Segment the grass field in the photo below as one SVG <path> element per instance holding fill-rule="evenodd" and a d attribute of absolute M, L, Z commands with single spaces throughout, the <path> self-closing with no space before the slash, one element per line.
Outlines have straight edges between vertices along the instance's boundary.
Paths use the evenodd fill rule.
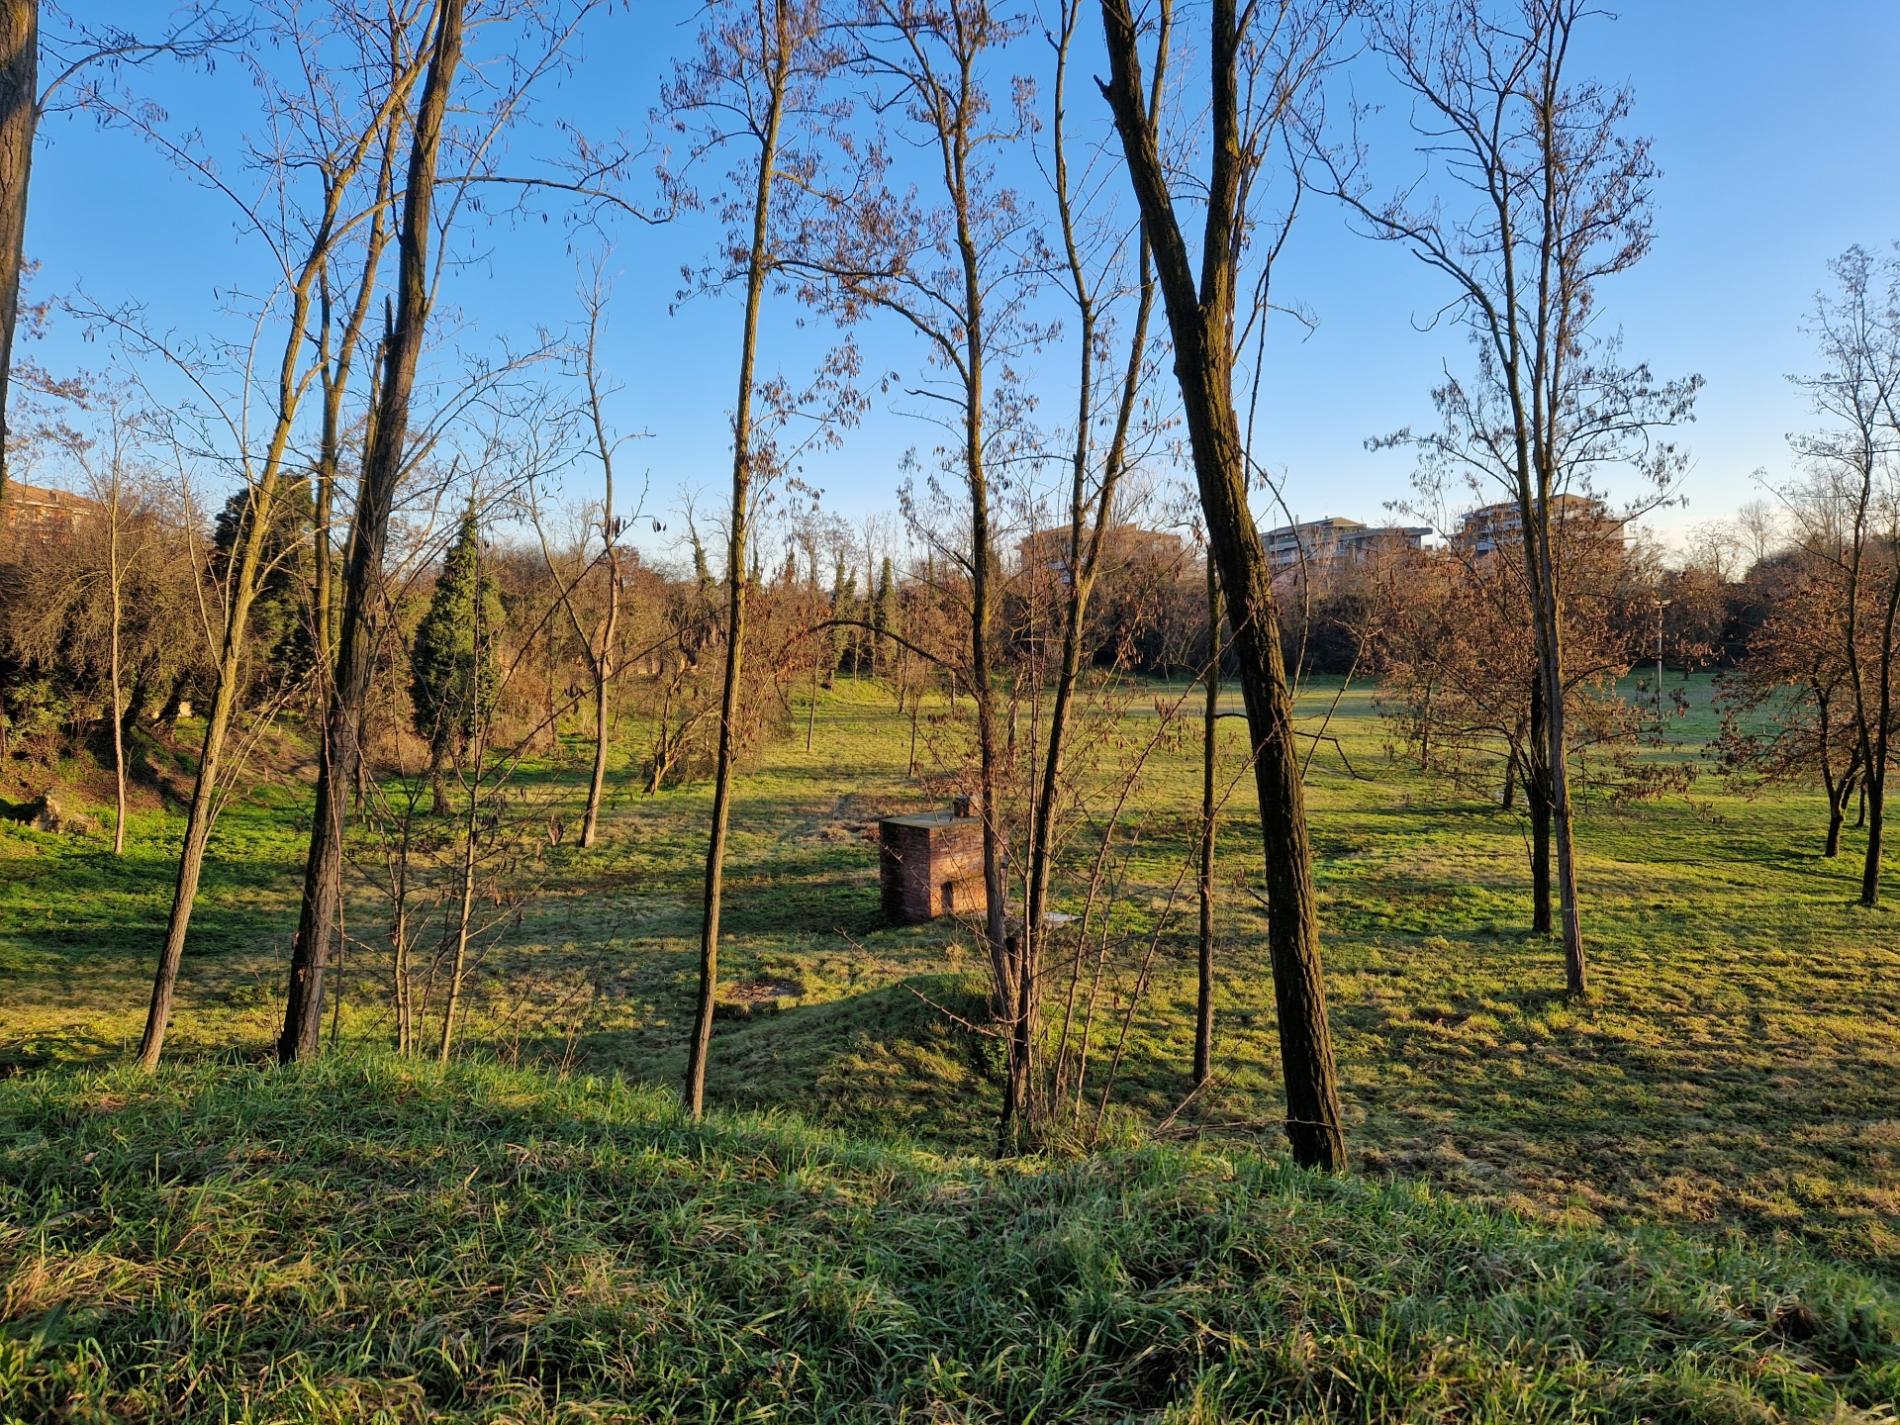
<path fill-rule="evenodd" d="M 274 782 L 233 803 L 220 823 L 181 983 L 172 1053 L 212 1061 L 143 1087 L 122 1073 L 53 1069 L 0 1084 L 8 1320 L 68 1313 L 0 1386 L 46 1391 L 57 1368 L 86 1401 L 123 1389 L 135 1339 L 160 1360 L 183 1317 L 209 1312 L 226 1335 L 179 1355 L 260 1418 L 367 1418 L 373 1379 L 496 1418 L 543 1418 L 523 1381 L 569 1380 L 579 1401 L 615 1378 L 609 1315 L 669 1344 L 650 1415 L 767 1419 L 890 1390 L 911 1419 L 1085 1417 L 1174 1409 L 1185 1420 L 1271 1409 L 1312 1418 L 1844 1419 L 1896 1398 L 1894 1281 L 1900 1270 L 1900 919 L 1855 905 L 1858 838 L 1838 863 L 1819 858 L 1819 798 L 1779 793 L 1749 800 L 1704 771 L 1689 794 L 1629 807 L 1591 803 L 1579 840 L 1595 994 L 1567 1004 L 1556 947 L 1528 936 L 1524 841 L 1516 818 L 1390 756 L 1370 692 L 1347 690 L 1330 724 L 1351 764 L 1322 747 L 1309 782 L 1332 1011 L 1358 1182 L 1322 1187 L 1240 1150 L 1278 1154 L 1278 1064 L 1244 785 L 1224 826 L 1216 1086 L 1173 1123 L 1220 1135 L 1189 1156 L 1151 1149 L 1084 1164 L 981 1165 L 996 1096 L 990 1052 L 933 1006 L 971 1003 L 976 947 L 957 927 L 880 925 L 873 820 L 941 799 L 905 776 L 905 733 L 883 688 L 845 683 L 820 703 L 813 750 L 797 735 L 768 747 L 737 798 L 726 923 L 733 1010 L 717 1024 L 710 1097 L 726 1107 L 788 1111 L 856 1142 L 774 1121 L 726 1119 L 696 1140 L 657 1096 L 470 1068 L 449 1079 L 362 1055 L 389 1036 L 387 1000 L 364 965 L 343 969 L 342 1065 L 296 1076 L 253 1075 L 275 1034 L 295 902 L 306 788 Z M 639 796 L 620 774 L 599 849 L 549 851 L 530 897 L 482 961 L 468 1046 L 472 1053 L 669 1086 L 677 1077 L 692 983 L 707 789 Z M 123 863 L 95 844 L 0 828 L 0 1064 L 111 1060 L 136 1040 L 167 900 L 176 818 L 141 813 Z M 1089 733 L 1080 760 L 1101 789 L 1154 739 L 1141 785 L 1122 815 L 1118 916 L 1133 931 L 1152 922 L 1179 876 L 1198 801 L 1198 732 L 1156 714 L 1184 690 L 1157 686 Z M 391 1133 L 390 1161 L 363 1162 L 365 1193 L 410 1183 L 415 1230 L 438 1251 L 460 1213 L 479 1249 L 442 1305 L 361 1336 L 377 1257 L 405 1249 L 327 1194 L 333 1153 L 376 1156 Z M 1190 912 L 1135 1017 L 1116 1093 L 1129 1131 L 1167 1119 L 1186 1095 L 1193 985 Z M 980 1233 L 1073 1197 L 1079 1219 L 1008 1227 L 1009 1251 L 1073 1253 L 1046 1338 L 1019 1334 L 1025 1307 L 980 1298 L 995 1263 L 932 1258 L 911 1296 L 896 1286 L 930 1232 Z M 780 1225 L 814 1253 L 810 1328 L 893 1334 L 865 1357 L 757 1323 L 731 1304 L 791 1280 L 770 1258 Z M 714 1260 L 629 1267 L 619 1227 L 586 1220 L 589 1192 L 634 1215 L 648 1192 Z M 1168 1270 L 1130 1264 L 1153 1246 L 1118 1235 L 1135 1199 L 1180 1230 L 1210 1212 L 1226 1234 Z M 316 1197 L 326 1201 L 314 1241 L 275 1244 L 246 1288 L 237 1243 L 286 1231 L 283 1213 Z M 477 1304 L 515 1302 L 545 1246 L 574 1269 L 523 1325 Z M 1658 755 L 1694 759 L 1714 727 L 1703 682 Z M 81 1210 L 106 1176 L 73 1157 L 93 1139 L 132 1176 L 111 1212 Z M 1796 1296 L 1827 1317 L 1812 1359 L 1773 1320 Z M 572 1115 L 587 1148 L 553 1147 L 551 1177 L 517 1155 Z M 248 1418 L 181 1392 L 186 1376 L 156 1370 L 141 1386 L 213 1418 Z M 355 1073 L 371 1086 L 335 1120 L 311 1105 Z M 173 1240 L 192 1265 L 155 1299 L 148 1276 Z M 533 769 L 535 795 L 574 804 L 578 777 Z M 1276 1239 L 1274 1262 L 1239 1264 L 1247 1223 Z M 95 1355 L 74 1344 L 85 1311 L 112 1318 Z M 543 1195 L 511 1226 L 503 1180 Z M 485 1376 L 473 1364 L 499 1339 L 523 1354 Z M 351 929 L 373 940 L 378 906 L 362 896 Z M 135 1253 L 119 1237 L 139 1222 L 165 1230 Z M 1316 722 L 1338 689 L 1314 687 L 1301 710 Z M 437 1161 L 408 1137 L 450 1126 Z M 1237 720 L 1221 724 L 1232 772 L 1245 739 Z M 424 1360 L 422 1337 L 439 1324 L 450 1358 Z M 1454 1270 L 1498 1285 L 1464 1301 Z M 336 1311 L 296 1328 L 304 1296 Z M 743 1379 L 695 1367 L 725 1351 Z M 237 1100 L 270 1084 L 256 1119 Z M 617 1143 L 606 1178 L 586 1165 Z"/>
<path fill-rule="evenodd" d="M 1415 1185 L 1320 1179 L 1250 1154 L 1139 1148 L 1064 1164 L 958 1161 L 764 1118 L 718 1114 L 698 1128 L 681 1123 L 671 1094 L 475 1065 L 450 1071 L 357 1054 L 282 1073 L 197 1065 L 145 1081 L 129 1071 L 31 1076 L 0 1092 L 0 1218 L 1 1316 L 22 1325 L 0 1339 L 0 1414 L 24 1420 L 952 1421 L 1668 1421 L 1883 1420 L 1900 1390 L 1900 1294 L 1868 1277 L 1801 1257 L 1659 1234 L 1540 1227 Z"/>

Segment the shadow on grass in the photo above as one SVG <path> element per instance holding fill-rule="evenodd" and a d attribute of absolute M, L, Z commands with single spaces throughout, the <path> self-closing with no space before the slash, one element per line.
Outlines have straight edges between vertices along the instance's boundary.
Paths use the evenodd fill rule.
<path fill-rule="evenodd" d="M 101 914 L 94 917 L 62 919 L 58 924 L 16 929 L 8 939 L 28 952 L 82 949 L 89 964 L 94 956 L 155 958 L 167 924 L 163 915 L 131 914 Z M 194 911 L 185 953 L 187 961 L 276 947 L 294 931 L 294 921 L 289 922 L 281 909 L 249 909 L 200 904 Z"/>
<path fill-rule="evenodd" d="M 1145 1150 L 1062 1164 L 950 1162 L 776 1120 L 718 1115 L 690 1124 L 666 1095 L 464 1065 L 451 1071 L 369 1055 L 282 1071 L 192 1070 L 155 1077 L 50 1075 L 0 1085 L 0 1119 L 17 1139 L 0 1204 L 37 1245 L 10 1301 L 25 1329 L 0 1340 L 20 1418 L 174 1418 L 205 1401 L 250 1419 L 915 1419 L 1844 1420 L 1892 1401 L 1900 1307 L 1889 1284 L 1798 1256 L 1720 1248 L 1671 1236 L 1560 1232 L 1406 1187 L 1319 1178 L 1250 1156 Z"/>
<path fill-rule="evenodd" d="M 893 984 L 811 1003 L 774 1001 L 716 1017 L 708 1067 L 708 1102 L 733 1107 L 788 1110 L 820 1123 L 866 1129 L 938 1145 L 965 1146 L 986 1142 L 993 1132 L 1001 1066 L 995 1042 L 958 1022 L 980 1023 L 987 1009 L 981 987 L 973 977 L 941 973 L 914 975 Z M 639 1081 L 675 1089 L 684 1077 L 685 1053 L 676 1036 L 684 1031 L 687 1005 L 682 1005 L 674 1046 L 641 1053 L 633 1036 L 614 1030 L 528 1036 L 518 1041 L 518 1056 L 527 1063 L 616 1069 Z"/>

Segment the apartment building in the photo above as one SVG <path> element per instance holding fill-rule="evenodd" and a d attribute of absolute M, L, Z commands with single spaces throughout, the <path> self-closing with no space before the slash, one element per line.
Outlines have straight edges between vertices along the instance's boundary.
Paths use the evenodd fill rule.
<path fill-rule="evenodd" d="M 1471 511 L 1461 518 L 1456 540 L 1476 555 L 1488 555 L 1503 546 L 1517 545 L 1522 539 L 1522 519 L 1518 503 L 1514 500 L 1487 505 Z M 1553 497 L 1550 502 L 1552 524 L 1566 536 L 1605 540 L 1622 538 L 1622 522 L 1613 516 L 1603 501 L 1593 496 L 1565 493 Z"/>
<path fill-rule="evenodd" d="M 1272 567 L 1278 572 L 1303 564 L 1308 567 L 1363 563 L 1377 553 L 1419 549 L 1431 530 L 1425 527 L 1373 526 L 1344 517 L 1330 517 L 1269 530 L 1262 537 Z"/>

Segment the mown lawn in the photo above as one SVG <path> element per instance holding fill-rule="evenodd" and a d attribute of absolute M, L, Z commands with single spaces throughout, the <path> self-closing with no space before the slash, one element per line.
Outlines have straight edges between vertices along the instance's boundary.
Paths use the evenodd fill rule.
<path fill-rule="evenodd" d="M 1664 1225 L 1724 1241 L 1801 1244 L 1888 1274 L 1900 1263 L 1900 921 L 1854 905 L 1858 837 L 1838 863 L 1819 858 L 1819 798 L 1786 793 L 1744 798 L 1704 770 L 1688 794 L 1627 807 L 1590 803 L 1580 838 L 1595 993 L 1586 1005 L 1564 1002 L 1556 947 L 1528 936 L 1524 833 L 1519 819 L 1390 755 L 1371 692 L 1351 688 L 1330 721 L 1346 757 L 1322 743 L 1309 778 L 1330 992 L 1356 1165 L 1373 1179 L 1402 1178 L 1557 1224 Z M 799 730 L 768 748 L 739 793 L 728 891 L 726 966 L 735 999 L 715 1038 L 712 1098 L 959 1153 L 991 1139 L 994 1056 L 942 1011 L 971 1008 L 979 955 L 957 927 L 884 928 L 877 912 L 875 817 L 944 801 L 949 788 L 905 777 L 906 736 L 886 689 L 845 681 L 821 703 L 812 750 Z M 667 1084 L 676 1079 L 693 978 L 707 789 L 697 785 L 644 798 L 618 765 L 603 846 L 584 854 L 565 840 L 524 871 L 533 889 L 481 962 L 467 1044 L 472 1051 Z M 142 816 L 123 864 L 93 845 L 0 828 L 0 1063 L 112 1058 L 136 1040 L 169 889 L 175 818 Z M 302 787 L 272 786 L 233 803 L 220 824 L 181 986 L 176 1055 L 262 1057 L 276 1032 L 301 850 Z M 1113 914 L 1122 973 L 1181 879 L 1200 786 L 1195 696 L 1158 684 L 1128 692 L 1081 732 L 1079 816 L 1116 825 Z M 1278 1061 L 1244 781 L 1224 822 L 1216 1084 L 1172 1123 L 1278 1150 Z M 1117 1131 L 1166 1121 L 1186 1096 L 1192 990 L 1192 880 L 1182 890 L 1150 990 L 1134 1011 L 1116 1090 Z M 344 1040 L 382 1044 L 390 1034 L 378 903 L 365 877 L 350 923 L 362 943 L 342 972 Z M 524 777 L 521 805 L 573 812 L 580 774 L 541 768 Z M 1660 755 L 1694 760 L 1713 727 L 1705 681 Z M 925 725 L 926 763 L 954 752 L 954 723 Z M 1221 723 L 1228 772 L 1238 777 L 1244 737 L 1238 719 Z M 1143 776 L 1117 818 L 1111 800 L 1123 768 L 1142 759 Z M 1302 710 L 1315 728 L 1338 690 L 1310 689 Z"/>

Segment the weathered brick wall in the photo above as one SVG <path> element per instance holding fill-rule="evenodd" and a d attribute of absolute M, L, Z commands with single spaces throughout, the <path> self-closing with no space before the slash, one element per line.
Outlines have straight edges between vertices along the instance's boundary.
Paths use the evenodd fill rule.
<path fill-rule="evenodd" d="M 970 913 L 983 905 L 981 825 L 979 819 L 938 814 L 884 819 L 880 824 L 880 876 L 882 909 L 886 919 L 899 924 L 918 924 L 948 913 Z"/>

